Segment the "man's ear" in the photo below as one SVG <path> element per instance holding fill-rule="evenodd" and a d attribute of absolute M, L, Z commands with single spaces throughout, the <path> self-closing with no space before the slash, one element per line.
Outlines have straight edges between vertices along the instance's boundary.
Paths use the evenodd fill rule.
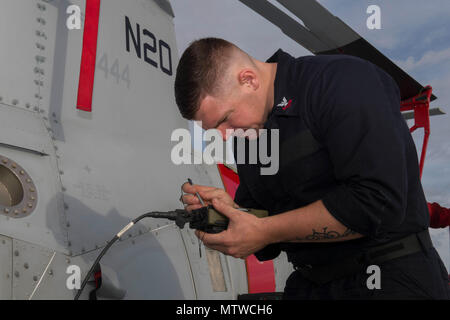
<path fill-rule="evenodd" d="M 257 75 L 253 70 L 249 68 L 245 68 L 240 71 L 238 75 L 238 80 L 240 85 L 246 86 L 250 88 L 251 89 L 256 90 L 258 89 L 260 84 Z"/>

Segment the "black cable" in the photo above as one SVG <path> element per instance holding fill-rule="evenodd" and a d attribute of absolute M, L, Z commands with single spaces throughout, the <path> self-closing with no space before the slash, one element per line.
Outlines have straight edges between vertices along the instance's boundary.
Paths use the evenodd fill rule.
<path fill-rule="evenodd" d="M 85 278 L 83 282 L 74 299 L 74 300 L 78 300 L 83 290 L 92 274 L 95 268 L 103 256 L 117 239 L 119 239 L 120 238 L 116 235 L 112 240 L 110 240 L 106 246 L 99 255 L 92 266 Z"/>
<path fill-rule="evenodd" d="M 105 247 L 98 256 L 84 279 L 82 284 L 75 297 L 74 300 L 78 300 L 83 290 L 91 276 L 94 271 L 95 267 L 97 266 L 101 259 L 113 244 L 127 231 L 139 221 L 144 218 L 148 217 L 159 218 L 164 218 L 172 220 L 175 220 L 178 214 L 178 211 L 172 211 L 170 212 L 150 212 L 142 215 L 135 219 L 122 229 L 118 234 L 114 236 L 114 238 L 109 241 Z"/>

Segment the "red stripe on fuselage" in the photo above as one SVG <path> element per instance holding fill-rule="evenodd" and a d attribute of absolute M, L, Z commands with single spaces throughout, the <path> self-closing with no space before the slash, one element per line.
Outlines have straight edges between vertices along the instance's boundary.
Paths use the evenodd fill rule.
<path fill-rule="evenodd" d="M 77 109 L 90 112 L 92 111 L 92 101 L 95 70 L 97 46 L 98 30 L 99 22 L 100 4 L 101 0 L 86 0 L 86 10 L 84 28 L 82 53 L 77 102 Z"/>

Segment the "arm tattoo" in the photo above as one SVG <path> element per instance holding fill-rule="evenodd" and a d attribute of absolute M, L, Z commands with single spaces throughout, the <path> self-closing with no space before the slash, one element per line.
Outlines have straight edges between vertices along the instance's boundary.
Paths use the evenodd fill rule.
<path fill-rule="evenodd" d="M 314 229 L 313 228 L 313 233 L 309 235 L 304 238 L 299 238 L 298 236 L 296 240 L 302 241 L 303 240 L 311 241 L 335 239 L 344 238 L 351 235 L 357 234 L 358 233 L 347 228 L 345 232 L 341 234 L 336 231 L 327 231 L 328 227 L 323 227 L 323 232 L 319 232 Z"/>

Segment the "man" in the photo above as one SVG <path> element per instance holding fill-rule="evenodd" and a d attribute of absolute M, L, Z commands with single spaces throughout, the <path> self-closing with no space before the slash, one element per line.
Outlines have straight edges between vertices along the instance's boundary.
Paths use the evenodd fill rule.
<path fill-rule="evenodd" d="M 195 192 L 230 219 L 228 230 L 218 234 L 195 233 L 207 246 L 237 258 L 244 258 L 253 253 L 261 260 L 273 259 L 283 249 L 296 269 L 287 280 L 284 295 L 286 299 L 416 298 L 449 299 L 447 272 L 431 243 L 428 232 L 428 210 L 420 182 L 416 150 L 400 110 L 399 89 L 390 76 L 367 61 L 342 55 L 294 58 L 280 50 L 266 62 L 256 60 L 232 44 L 222 39 L 207 38 L 193 42 L 180 58 L 175 84 L 175 93 L 177 104 L 183 117 L 199 121 L 204 129 L 218 129 L 227 140 L 227 129 L 278 129 L 280 138 L 279 171 L 274 175 L 260 175 L 261 164 L 238 164 L 240 183 L 234 201 L 223 190 L 211 187 L 185 184 L 183 200 L 189 210 L 200 207 Z M 377 265 L 382 285 L 374 289 L 367 285 L 369 265 Z M 269 210 L 270 217 L 259 219 L 235 208 L 248 207 Z"/>

